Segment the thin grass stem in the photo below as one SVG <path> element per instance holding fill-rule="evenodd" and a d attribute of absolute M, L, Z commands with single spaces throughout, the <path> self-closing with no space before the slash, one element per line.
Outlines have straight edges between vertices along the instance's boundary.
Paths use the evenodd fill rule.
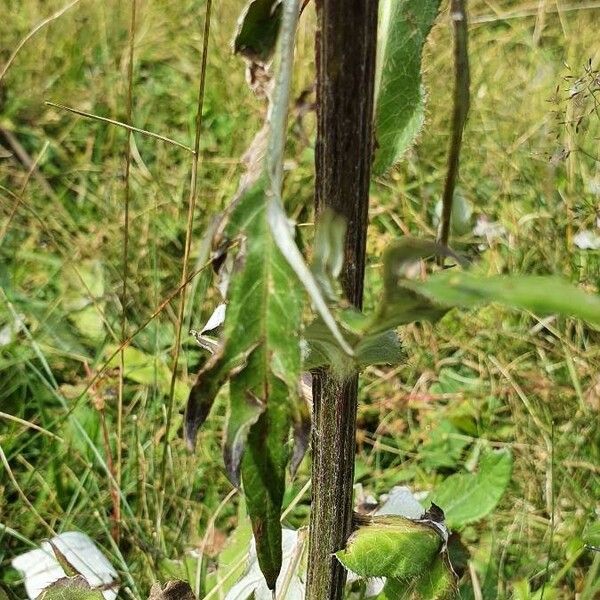
<path fill-rule="evenodd" d="M 63 7 L 39 23 L 18 43 L 0 72 L 0 82 L 2 81 L 16 57 L 25 44 L 41 30 L 47 25 L 60 17 L 81 1 L 79 0 L 74 0 Z"/>
<path fill-rule="evenodd" d="M 167 406 L 163 453 L 160 471 L 159 487 L 161 498 L 157 519 L 161 519 L 164 500 L 166 472 L 169 444 L 169 437 L 172 419 L 175 389 L 180 352 L 181 338 L 184 319 L 185 305 L 188 274 L 188 267 L 193 229 L 193 224 L 198 191 L 199 151 L 201 135 L 203 130 L 203 111 L 209 42 L 212 0 L 207 0 L 206 6 L 201 63 L 196 115 L 196 123 L 193 156 L 191 164 L 191 176 L 186 229 L 186 235 L 183 260 L 175 340 L 173 351 L 173 362 L 169 396 Z M 156 529 L 160 532 L 160 526 Z"/>
<path fill-rule="evenodd" d="M 127 310 L 129 267 L 129 237 L 130 215 L 130 199 L 131 145 L 132 130 L 128 129 L 126 137 L 125 158 L 124 193 L 123 260 L 122 290 L 121 299 L 121 343 L 126 339 L 127 331 Z M 123 419 L 125 365 L 125 349 L 121 348 L 120 356 L 118 394 L 116 456 L 116 480 L 119 487 L 121 486 L 122 475 Z M 132 123 L 133 99 L 133 70 L 135 35 L 137 0 L 131 0 L 131 12 L 128 51 L 128 71 L 126 117 L 128 123 Z M 115 538 L 118 542 L 120 535 L 120 502 L 118 496 L 114 508 L 114 517 L 115 523 L 114 528 Z"/>
<path fill-rule="evenodd" d="M 70 112 L 79 116 L 102 122 L 121 127 L 132 132 L 142 134 L 178 147 L 183 149 L 190 153 L 194 154 L 194 150 L 187 145 L 157 133 L 146 130 L 112 119 L 93 114 L 60 104 L 48 101 L 44 103 L 49 106 Z"/>

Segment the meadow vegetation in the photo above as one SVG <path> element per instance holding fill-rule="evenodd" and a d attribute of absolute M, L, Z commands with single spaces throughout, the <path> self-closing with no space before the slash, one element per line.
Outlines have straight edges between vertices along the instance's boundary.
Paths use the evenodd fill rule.
<path fill-rule="evenodd" d="M 189 577 L 195 590 L 219 599 L 234 579 L 219 583 L 214 564 L 239 520 L 238 496 L 224 473 L 220 450 L 225 408 L 221 394 L 193 454 L 188 452 L 182 437 L 182 412 L 191 381 L 205 355 L 188 330 L 201 328 L 220 299 L 204 262 L 204 231 L 235 194 L 243 154 L 264 119 L 264 103 L 249 92 L 241 60 L 232 56 L 231 41 L 241 2 L 215 2 L 210 31 L 198 190 L 181 352 L 175 386 L 172 424 L 166 426 L 178 313 L 174 295 L 180 285 L 192 156 L 184 147 L 137 132 L 130 137 L 131 154 L 127 297 L 122 305 L 125 158 L 128 135 L 124 129 L 44 103 L 50 102 L 121 122 L 127 121 L 130 4 L 81 0 L 26 41 L 0 82 L 0 581 L 12 597 L 24 597 L 10 559 L 55 533 L 76 529 L 90 534 L 111 559 L 134 598 L 145 597 L 154 580 Z M 397 484 L 428 492 L 452 474 L 473 471 L 484 448 L 510 448 L 515 462 L 510 485 L 493 514 L 460 530 L 462 598 L 593 598 L 600 593 L 600 554 L 585 545 L 600 545 L 600 337 L 597 330 L 578 321 L 490 307 L 448 313 L 435 328 L 426 323 L 403 328 L 407 362 L 396 368 L 370 367 L 361 377 L 355 481 L 366 496 L 380 497 Z M 459 190 L 469 221 L 452 243 L 488 273 L 560 274 L 592 293 L 600 287 L 600 80 L 599 5 L 592 2 L 474 1 L 470 2 L 471 109 L 464 136 Z M 436 207 L 443 189 L 451 112 L 452 52 L 447 10 L 442 12 L 426 46 L 424 80 L 428 93 L 426 127 L 399 167 L 372 185 L 365 304 L 372 307 L 380 290 L 382 252 L 388 241 L 408 233 L 436 237 Z M 193 147 L 205 1 L 139 1 L 134 51 L 132 123 L 137 127 Z M 300 21 L 294 89 L 295 105 L 287 150 L 285 185 L 288 214 L 300 224 L 306 245 L 313 239 L 313 116 L 309 106 L 314 79 L 314 15 L 310 3 Z M 0 69 L 32 27 L 64 6 L 60 1 L 10 0 L 0 23 Z M 306 458 L 286 492 L 286 523 L 296 527 L 307 524 L 310 466 Z M 132 341 L 124 350 L 125 376 L 120 390 L 118 346 L 124 337 Z M 121 394 L 124 410 L 121 427 L 116 409 Z"/>

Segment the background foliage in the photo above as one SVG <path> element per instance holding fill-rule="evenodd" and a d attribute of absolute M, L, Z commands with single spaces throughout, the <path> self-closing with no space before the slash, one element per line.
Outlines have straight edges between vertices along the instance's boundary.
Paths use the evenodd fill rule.
<path fill-rule="evenodd" d="M 167 439 L 164 426 L 177 307 L 169 304 L 137 334 L 126 355 L 122 538 L 118 548 L 112 541 L 111 457 L 115 455 L 118 361 L 81 397 L 91 376 L 111 355 L 119 342 L 125 131 L 44 105 L 47 99 L 116 120 L 125 120 L 129 13 L 124 3 L 81 1 L 25 44 L 0 86 L 0 371 L 0 580 L 19 597 L 23 594 L 9 559 L 54 531 L 80 529 L 98 540 L 135 594 L 144 595 L 154 581 L 186 572 L 199 587 L 213 585 L 216 577 L 211 561 L 237 521 L 237 502 L 222 467 L 219 448 L 225 408 L 218 396 L 210 426 L 204 429 L 195 456 L 184 451 L 179 413 Z M 569 598 L 577 591 L 591 598 L 599 577 L 600 559 L 583 546 L 597 517 L 600 492 L 598 334 L 582 324 L 489 307 L 464 313 L 451 311 L 434 330 L 428 324 L 409 326 L 403 335 L 409 362 L 395 369 L 370 368 L 362 380 L 356 481 L 377 496 L 399 483 L 441 495 L 450 478 L 470 478 L 488 446 L 511 449 L 515 461 L 510 486 L 494 514 L 460 529 L 461 543 L 472 551 L 471 565 L 463 564 L 465 596 L 529 598 L 547 580 L 546 593 Z M 588 290 L 599 289 L 598 249 L 581 249 L 581 233 L 596 234 L 600 178 L 597 145 L 600 129 L 592 98 L 569 94 L 585 86 L 585 64 L 599 65 L 600 51 L 592 22 L 599 12 L 576 2 L 557 13 L 553 2 L 473 0 L 471 10 L 472 105 L 463 148 L 460 193 L 471 208 L 470 225 L 457 245 L 491 275 L 515 272 L 564 275 Z M 129 332 L 137 330 L 178 286 L 183 252 L 190 157 L 183 149 L 135 134 L 132 144 Z M 435 235 L 435 206 L 442 192 L 450 110 L 451 34 L 444 12 L 425 50 L 426 128 L 399 168 L 373 186 L 366 304 L 372 308 L 380 294 L 381 254 L 388 241 L 405 233 Z M 135 125 L 192 145 L 204 2 L 140 1 L 135 49 L 133 118 Z M 263 119 L 264 103 L 248 94 L 242 61 L 232 57 L 230 45 L 240 2 L 215 3 L 211 27 L 200 184 L 192 256 L 202 256 L 202 232 L 235 193 L 240 158 Z M 312 239 L 312 134 L 314 117 L 309 113 L 291 127 L 286 178 L 287 210 L 302 226 L 306 243 Z M 57 1 L 12 0 L 0 25 L 0 64 L 20 41 L 40 19 L 63 6 Z M 219 300 L 204 272 L 193 280 L 183 330 L 200 327 Z M 312 86 L 313 15 L 310 5 L 300 25 L 295 96 Z M 206 357 L 192 338 L 184 335 L 184 354 L 176 388 L 177 408 L 182 407 L 191 377 Z M 286 518 L 292 526 L 304 525 L 308 509 L 306 462 L 300 469 L 284 502 L 298 502 Z M 158 485 L 165 446 L 167 485 L 163 496 Z"/>

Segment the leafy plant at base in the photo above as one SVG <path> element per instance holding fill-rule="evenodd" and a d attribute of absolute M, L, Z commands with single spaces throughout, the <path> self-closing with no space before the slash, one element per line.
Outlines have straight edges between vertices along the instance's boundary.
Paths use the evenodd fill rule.
<path fill-rule="evenodd" d="M 67 577 L 60 579 L 44 590 L 39 596 L 39 600 L 105 600 L 101 591 L 96 589 L 91 589 L 87 581 L 81 575 L 76 575 L 71 577 Z"/>
<path fill-rule="evenodd" d="M 388 580 L 379 599 L 420 598 L 439 600 L 452 597 L 456 588 L 456 577 L 449 563 L 446 548 L 447 531 L 444 525 L 428 517 L 427 512 L 423 519 L 413 520 L 396 516 L 371 517 L 349 539 L 346 549 L 338 552 L 336 556 L 346 567 L 362 577 L 384 577 Z"/>

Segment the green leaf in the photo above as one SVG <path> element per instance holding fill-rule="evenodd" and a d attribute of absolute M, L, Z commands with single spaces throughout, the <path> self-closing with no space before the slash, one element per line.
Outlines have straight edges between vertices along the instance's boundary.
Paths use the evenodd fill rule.
<path fill-rule="evenodd" d="M 217 379 L 214 383 L 205 384 L 209 398 L 197 397 L 190 400 L 199 418 L 193 421 L 192 410 L 188 411 L 191 436 L 195 435 L 196 424 L 203 420 L 223 379 L 228 377 L 230 396 L 224 452 L 226 467 L 233 484 L 238 485 L 241 478 L 256 545 L 258 563 L 270 590 L 274 590 L 282 563 L 282 535 L 280 521 L 285 485 L 286 467 L 290 458 L 290 434 L 303 418 L 297 406 L 301 365 L 300 332 L 304 293 L 295 276 L 300 267 L 301 281 L 312 281 L 317 292 L 315 303 L 328 318 L 328 309 L 294 241 L 292 231 L 280 201 L 287 118 L 296 26 L 299 13 L 298 0 L 286 2 L 284 11 L 281 4 L 266 0 L 256 0 L 248 5 L 234 46 L 252 63 L 250 70 L 260 61 L 268 60 L 274 48 L 281 17 L 280 62 L 266 124 L 253 142 L 251 165 L 241 180 L 237 198 L 230 206 L 224 236 L 237 250 L 227 294 L 228 303 L 223 329 L 222 358 L 218 358 L 205 375 Z M 261 170 L 263 141 L 267 139 L 268 150 Z M 331 328 L 338 330 L 335 321 L 331 318 Z"/>
<path fill-rule="evenodd" d="M 258 560 L 268 585 L 272 590 L 281 567 L 281 533 L 280 518 L 284 492 L 286 467 L 290 458 L 291 429 L 304 419 L 298 404 L 298 383 L 301 373 L 300 341 L 299 336 L 303 299 L 302 287 L 297 284 L 294 272 L 274 242 L 267 218 L 267 184 L 264 175 L 243 194 L 233 208 L 226 229 L 226 238 L 238 241 L 238 252 L 228 291 L 228 302 L 223 329 L 222 346 L 199 375 L 189 397 L 185 430 L 188 444 L 192 445 L 198 428 L 206 418 L 215 396 L 225 380 L 229 379 L 229 401 L 224 449 L 224 460 L 229 477 L 236 487 L 243 483 L 247 508 L 256 541 Z"/>
<path fill-rule="evenodd" d="M 458 595 L 456 583 L 456 578 L 446 556 L 441 555 L 436 558 L 428 571 L 411 583 L 398 579 L 389 579 L 382 593 L 378 596 L 376 600 L 450 600 Z"/>
<path fill-rule="evenodd" d="M 229 301 L 224 325 L 225 355 L 234 361 L 247 356 L 246 365 L 230 373 L 230 406 L 225 449 L 225 462 L 232 481 L 237 483 L 240 463 L 247 506 L 256 541 L 259 563 L 269 586 L 272 590 L 281 566 L 281 534 L 280 517 L 284 491 L 286 466 L 290 457 L 289 445 L 290 431 L 294 419 L 301 368 L 299 336 L 303 298 L 302 289 L 297 284 L 294 273 L 274 242 L 267 218 L 267 201 L 265 179 L 261 178 L 242 198 L 232 213 L 228 227 L 230 238 L 237 236 L 242 247 L 238 271 L 233 274 L 229 290 Z"/>
<path fill-rule="evenodd" d="M 406 353 L 402 345 L 400 338 L 396 332 L 397 331 L 389 330 L 378 334 L 364 336 L 354 348 L 355 357 L 355 361 L 359 368 L 363 368 L 370 365 L 397 365 L 406 359 Z"/>
<path fill-rule="evenodd" d="M 384 294 L 376 313 L 367 326 L 366 330 L 372 334 L 384 331 L 405 324 L 422 320 L 437 320 L 447 312 L 447 308 L 435 304 L 428 298 L 414 289 L 413 281 L 409 279 L 415 264 L 418 265 L 420 260 L 432 256 L 452 257 L 459 263 L 465 262 L 450 249 L 435 242 L 406 236 L 393 242 L 387 247 L 383 257 L 384 271 Z"/>
<path fill-rule="evenodd" d="M 375 114 L 375 127 L 377 146 L 375 152 L 373 171 L 374 175 L 383 174 L 397 162 L 419 133 L 424 120 L 424 95 L 421 83 L 421 59 L 423 46 L 439 10 L 440 0 L 381 0 L 380 7 L 377 78 L 376 82 L 377 92 Z"/>
<path fill-rule="evenodd" d="M 80 333 L 90 340 L 97 341 L 101 340 L 105 335 L 104 319 L 102 313 L 105 308 L 104 268 L 101 262 L 97 260 L 89 260 L 78 263 L 77 270 L 65 269 L 61 276 L 61 284 L 63 288 L 63 303 L 70 319 Z"/>
<path fill-rule="evenodd" d="M 407 581 L 420 577 L 428 570 L 444 545 L 438 530 L 428 524 L 396 516 L 381 516 L 372 518 L 368 524 L 361 527 L 350 536 L 346 549 L 337 552 L 336 556 L 344 566 L 362 577 L 381 577 L 396 578 Z"/>
<path fill-rule="evenodd" d="M 240 54 L 253 61 L 265 63 L 271 59 L 275 50 L 281 21 L 281 0 L 252 0 L 245 6 L 239 20 L 238 27 L 234 40 L 234 52 Z"/>
<path fill-rule="evenodd" d="M 334 302 L 340 299 L 336 286 L 343 265 L 344 255 L 344 243 L 346 231 L 346 220 L 331 209 L 326 209 L 319 216 L 315 233 L 313 252 L 312 271 L 326 298 Z"/>
<path fill-rule="evenodd" d="M 510 482 L 512 471 L 512 456 L 508 448 L 495 451 L 489 450 L 483 453 L 479 463 L 477 473 L 457 473 L 445 479 L 434 491 L 430 499 L 444 510 L 446 522 L 450 528 L 459 528 L 467 524 L 481 519 L 493 511 L 502 497 Z"/>
<path fill-rule="evenodd" d="M 410 289 L 425 296 L 430 300 L 446 307 L 460 306 L 465 307 L 473 307 L 490 302 L 497 302 L 513 308 L 528 310 L 537 314 L 557 314 L 579 318 L 595 325 L 600 325 L 600 296 L 587 293 L 581 289 L 559 278 L 550 276 L 532 276 L 524 275 L 483 277 L 470 273 L 450 270 L 434 274 L 424 281 L 412 281 L 405 284 Z"/>
<path fill-rule="evenodd" d="M 96 589 L 91 589 L 84 577 L 77 575 L 72 577 L 65 577 L 56 581 L 48 587 L 38 596 L 38 600 L 104 600 L 102 592 Z"/>
<path fill-rule="evenodd" d="M 433 469 L 451 468 L 456 467 L 462 455 L 464 449 L 469 443 L 464 436 L 460 436 L 460 431 L 447 419 L 443 419 L 436 424 L 431 424 L 430 427 L 431 434 L 419 450 L 420 463 L 426 468 Z"/>

